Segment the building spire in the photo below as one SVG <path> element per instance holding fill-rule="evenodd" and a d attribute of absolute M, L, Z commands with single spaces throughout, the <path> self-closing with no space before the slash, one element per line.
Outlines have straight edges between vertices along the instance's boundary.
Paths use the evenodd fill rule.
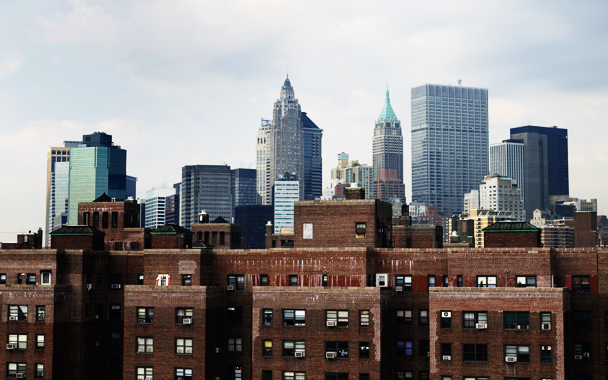
<path fill-rule="evenodd" d="M 386 93 L 385 102 L 384 106 L 379 117 L 379 119 L 388 120 L 393 119 L 397 122 L 399 121 L 398 120 L 394 111 L 390 103 L 390 99 L 389 95 L 388 84 L 387 86 Z"/>
<path fill-rule="evenodd" d="M 294 100 L 294 91 L 288 76 L 288 73 L 287 76 L 282 87 L 281 92 L 281 99 L 285 98 Z"/>

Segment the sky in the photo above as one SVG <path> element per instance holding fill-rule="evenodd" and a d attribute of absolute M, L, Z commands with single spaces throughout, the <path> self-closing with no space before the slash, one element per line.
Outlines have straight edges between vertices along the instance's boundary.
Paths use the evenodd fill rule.
<path fill-rule="evenodd" d="M 179 182 L 183 165 L 226 164 L 234 168 L 255 168 L 255 140 L 261 118 L 269 119 L 287 72 L 303 110 L 323 131 L 323 185 L 329 184 L 331 168 L 337 166 L 337 154 L 343 152 L 371 166 L 373 125 L 382 108 L 387 84 L 393 108 L 402 123 L 404 142 L 406 198 L 411 199 L 410 89 L 426 83 L 481 87 L 489 90 L 490 144 L 509 138 L 509 128 L 527 125 L 568 128 L 569 144 L 570 197 L 598 199 L 598 214 L 608 214 L 608 150 L 608 29 L 605 22 L 608 6 L 606 1 L 353 1 L 245 1 L 3 0 L 0 4 L 0 230 L 0 241 L 15 242 L 16 234 L 45 227 L 46 156 L 49 148 L 100 130 L 113 135 L 114 142 L 128 151 L 127 174 L 138 177 L 138 197 L 145 197 L 146 190 Z"/>

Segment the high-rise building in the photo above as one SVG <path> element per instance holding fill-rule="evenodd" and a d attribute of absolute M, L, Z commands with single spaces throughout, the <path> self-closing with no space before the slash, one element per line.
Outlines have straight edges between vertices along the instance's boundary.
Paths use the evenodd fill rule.
<path fill-rule="evenodd" d="M 126 196 L 127 177 L 126 172 L 126 165 L 127 151 L 112 143 L 112 136 L 102 132 L 96 132 L 90 135 L 83 135 L 83 146 L 75 147 L 70 150 L 69 200 L 68 225 L 78 225 L 78 202 L 90 202 L 97 198 L 104 193 L 117 200 L 124 200 Z"/>
<path fill-rule="evenodd" d="M 302 112 L 301 117 L 303 126 L 304 140 L 304 200 L 312 200 L 319 199 L 322 195 L 322 131 L 307 115 L 306 112 Z"/>
<path fill-rule="evenodd" d="M 490 144 L 489 148 L 490 152 L 489 167 L 489 174 L 492 175 L 497 174 L 501 176 L 510 178 L 515 180 L 515 185 L 520 189 L 522 200 L 525 198 L 524 167 L 524 144 L 514 140 L 504 140 L 500 143 Z"/>
<path fill-rule="evenodd" d="M 182 190 L 180 200 L 180 226 L 190 229 L 192 223 L 198 223 L 198 214 L 204 210 L 212 220 L 220 216 L 228 221 L 233 215 L 234 196 L 233 191 L 233 174 L 229 166 L 225 165 L 190 165 L 182 167 Z"/>
<path fill-rule="evenodd" d="M 551 206 L 549 196 L 568 196 L 569 192 L 568 157 L 568 148 L 567 129 L 532 126 L 523 126 L 516 128 L 511 128 L 511 134 L 510 138 L 524 145 L 523 185 L 525 189 L 524 200 L 524 208 L 526 212 L 526 220 L 532 219 L 534 210 L 539 209 L 547 209 Z"/>
<path fill-rule="evenodd" d="M 269 221 L 273 225 L 274 215 L 274 209 L 272 205 L 246 205 L 235 207 L 235 224 L 241 225 L 241 238 L 245 241 L 245 246 L 251 249 L 261 249 L 265 248 L 265 237 L 266 225 Z"/>
<path fill-rule="evenodd" d="M 463 197 L 465 193 L 477 188 L 488 171 L 488 89 L 427 84 L 412 89 L 411 125 L 412 141 L 412 200 L 421 201 L 428 205 L 437 205 L 439 214 L 449 216 L 463 210 Z"/>
<path fill-rule="evenodd" d="M 271 120 L 266 120 L 262 118 L 260 127 L 257 134 L 256 151 L 256 177 L 257 175 L 256 184 L 257 192 L 260 198 L 258 202 L 260 204 L 267 205 L 271 205 L 272 194 L 270 192 L 271 187 L 267 187 L 270 182 L 269 144 L 271 125 Z"/>
<path fill-rule="evenodd" d="M 180 208 L 181 182 L 173 185 L 174 193 L 166 197 L 165 223 L 179 225 L 180 223 L 180 218 L 179 216 Z"/>
<path fill-rule="evenodd" d="M 167 198 L 175 193 L 173 188 L 163 187 L 157 187 L 146 192 L 145 207 L 145 228 L 155 229 L 164 226 L 166 223 L 166 210 Z"/>
<path fill-rule="evenodd" d="M 507 211 L 512 213 L 513 219 L 523 221 L 525 217 L 522 198 L 520 192 L 512 179 L 498 175 L 487 175 L 479 187 L 479 201 L 481 209 L 492 210 L 499 212 Z"/>
<path fill-rule="evenodd" d="M 138 178 L 136 177 L 127 175 L 126 178 L 126 198 L 132 197 L 130 198 L 134 199 L 137 199 L 136 194 L 136 187 Z"/>
<path fill-rule="evenodd" d="M 274 184 L 274 232 L 277 233 L 281 232 L 284 228 L 294 232 L 294 203 L 299 200 L 299 196 L 300 192 L 299 187 L 300 181 L 298 181 L 296 177 L 285 172 L 283 176 L 279 176 Z"/>
<path fill-rule="evenodd" d="M 349 155 L 343 152 L 338 155 L 338 164 L 337 168 L 332 169 L 331 176 L 331 180 L 341 180 L 344 184 L 358 183 L 365 191 L 365 199 L 373 199 L 373 178 L 374 168 L 364 164 L 360 164 L 358 160 L 349 161 Z"/>
<path fill-rule="evenodd" d="M 472 210 L 481 208 L 480 207 L 480 203 L 479 190 L 471 190 L 471 192 L 464 194 L 464 198 L 463 213 L 467 213 L 471 211 Z"/>
<path fill-rule="evenodd" d="M 256 169 L 249 169 L 240 168 L 232 170 L 234 178 L 234 207 L 245 205 L 253 205 L 257 204 L 256 177 Z"/>

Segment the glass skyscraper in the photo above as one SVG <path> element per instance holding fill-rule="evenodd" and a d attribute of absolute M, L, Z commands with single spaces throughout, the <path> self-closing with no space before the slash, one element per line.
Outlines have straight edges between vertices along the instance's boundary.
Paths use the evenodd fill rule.
<path fill-rule="evenodd" d="M 463 211 L 463 198 L 464 194 L 478 188 L 485 175 L 488 174 L 488 89 L 427 84 L 412 89 L 411 123 L 412 143 L 412 200 L 423 202 L 428 205 L 437 205 L 439 214 L 448 215 Z"/>
<path fill-rule="evenodd" d="M 322 131 L 306 114 L 306 112 L 302 112 L 301 117 L 303 126 L 304 138 L 304 200 L 314 200 L 321 197 L 322 193 L 322 158 L 321 154 L 322 148 Z"/>

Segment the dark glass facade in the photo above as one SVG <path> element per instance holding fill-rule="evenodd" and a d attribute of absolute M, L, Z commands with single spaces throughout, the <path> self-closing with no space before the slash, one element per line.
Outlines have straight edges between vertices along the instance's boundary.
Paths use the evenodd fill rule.
<path fill-rule="evenodd" d="M 322 131 L 306 114 L 306 112 L 302 112 L 301 117 L 303 125 L 304 139 L 304 200 L 314 200 L 321 197 L 322 193 L 322 158 L 321 154 L 322 150 Z"/>

